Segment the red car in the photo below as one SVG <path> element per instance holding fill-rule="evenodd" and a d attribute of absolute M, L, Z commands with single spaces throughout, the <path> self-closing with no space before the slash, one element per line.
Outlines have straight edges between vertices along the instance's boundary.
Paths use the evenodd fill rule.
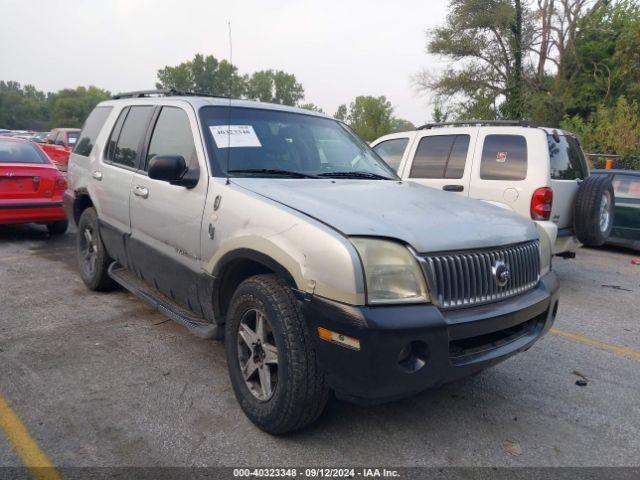
<path fill-rule="evenodd" d="M 52 130 L 47 136 L 46 142 L 40 146 L 58 168 L 63 171 L 66 171 L 69 157 L 78 138 L 80 133 L 80 129 L 68 128 L 57 128 Z"/>
<path fill-rule="evenodd" d="M 0 137 L 0 224 L 38 223 L 45 224 L 50 234 L 62 234 L 67 230 L 68 224 L 62 204 L 62 197 L 67 185 L 66 179 L 51 162 L 35 143 L 27 140 L 7 137 Z"/>

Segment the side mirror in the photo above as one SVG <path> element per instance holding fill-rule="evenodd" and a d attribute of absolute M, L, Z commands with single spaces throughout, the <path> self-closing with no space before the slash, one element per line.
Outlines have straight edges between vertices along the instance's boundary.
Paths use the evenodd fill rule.
<path fill-rule="evenodd" d="M 192 172 L 187 168 L 185 160 L 182 156 L 176 155 L 156 155 L 149 161 L 148 174 L 149 178 L 157 180 L 165 181 L 173 185 L 183 186 L 187 188 L 192 188 L 196 186 L 199 177 L 198 172 Z"/>

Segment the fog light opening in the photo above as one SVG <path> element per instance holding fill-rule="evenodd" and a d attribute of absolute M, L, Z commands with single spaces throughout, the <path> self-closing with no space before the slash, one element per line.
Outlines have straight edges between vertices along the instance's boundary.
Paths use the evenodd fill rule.
<path fill-rule="evenodd" d="M 404 371 L 408 373 L 415 373 L 424 367 L 428 360 L 429 350 L 427 344 L 421 341 L 413 341 L 404 346 L 400 351 L 398 357 L 398 366 Z"/>

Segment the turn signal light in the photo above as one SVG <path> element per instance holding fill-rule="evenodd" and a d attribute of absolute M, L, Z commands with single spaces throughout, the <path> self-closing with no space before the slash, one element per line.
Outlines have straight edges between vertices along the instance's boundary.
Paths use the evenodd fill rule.
<path fill-rule="evenodd" d="M 334 332 L 322 327 L 318 327 L 317 329 L 319 337 L 324 340 L 334 343 L 347 348 L 359 351 L 360 349 L 360 342 L 358 339 Z"/>
<path fill-rule="evenodd" d="M 530 214 L 533 220 L 549 220 L 551 213 L 553 201 L 553 192 L 551 188 L 547 187 L 542 187 L 534 191 L 531 202 Z"/>

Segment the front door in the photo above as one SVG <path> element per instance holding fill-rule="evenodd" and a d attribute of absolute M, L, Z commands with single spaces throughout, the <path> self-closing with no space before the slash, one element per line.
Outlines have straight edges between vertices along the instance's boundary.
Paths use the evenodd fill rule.
<path fill-rule="evenodd" d="M 185 307 L 197 312 L 199 308 L 196 277 L 201 273 L 201 226 L 207 191 L 208 175 L 201 140 L 195 134 L 198 130 L 194 111 L 185 109 L 177 103 L 163 106 L 157 115 L 140 170 L 134 174 L 131 189 L 131 214 L 132 232 L 130 249 L 134 271 L 149 284 Z M 172 185 L 164 181 L 150 179 L 147 174 L 149 162 L 156 155 L 179 155 L 183 157 L 190 171 L 200 177 L 194 188 Z"/>

